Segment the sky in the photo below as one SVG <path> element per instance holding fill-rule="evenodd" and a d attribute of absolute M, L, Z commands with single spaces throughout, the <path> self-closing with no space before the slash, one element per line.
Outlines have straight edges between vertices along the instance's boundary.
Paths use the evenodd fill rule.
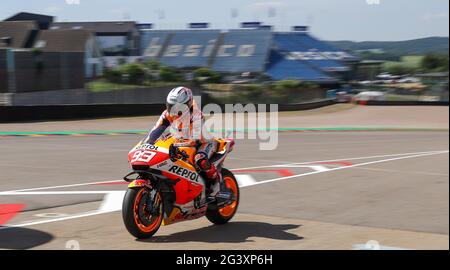
<path fill-rule="evenodd" d="M 46 14 L 56 16 L 56 21 L 76 21 L 131 20 L 143 23 L 154 23 L 157 29 L 184 29 L 189 22 L 210 22 L 212 28 L 224 29 L 237 28 L 240 21 L 259 21 L 275 26 L 275 30 L 285 31 L 294 25 L 310 25 L 312 34 L 322 39 L 329 40 L 378 41 L 393 41 L 413 39 L 434 36 L 449 36 L 449 0 L 443 0 L 161 0 L 157 1 L 151 0 L 0 0 L 0 20 L 22 11 Z"/>

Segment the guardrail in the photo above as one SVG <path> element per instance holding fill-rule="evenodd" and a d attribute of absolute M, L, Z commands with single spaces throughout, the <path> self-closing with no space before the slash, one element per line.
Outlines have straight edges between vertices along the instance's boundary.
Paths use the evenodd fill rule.
<path fill-rule="evenodd" d="M 25 122 L 51 120 L 61 120 L 82 119 L 99 118 L 118 117 L 141 116 L 159 115 L 165 108 L 165 104 L 91 104 L 89 105 L 58 105 L 36 106 L 0 106 L 0 122 Z M 449 106 L 449 101 L 434 102 L 424 101 L 367 101 L 359 104 L 371 106 Z M 294 104 L 278 104 L 278 111 L 297 111 L 314 109 L 336 104 L 336 99 L 327 99 L 323 100 Z M 219 104 L 223 112 L 225 108 L 225 104 Z M 243 104 L 244 109 L 246 104 Z"/>
<path fill-rule="evenodd" d="M 449 106 L 449 102 L 447 101 L 381 101 L 371 100 L 369 101 L 358 101 L 356 102 L 357 104 L 373 106 Z"/>
<path fill-rule="evenodd" d="M 336 104 L 337 102 L 335 98 L 329 98 L 331 99 L 326 99 L 322 100 L 309 102 L 294 104 L 280 104 L 279 107 L 279 111 L 297 111 L 315 109 Z"/>
<path fill-rule="evenodd" d="M 0 106 L 0 122 L 28 122 L 33 121 L 56 120 L 84 119 L 95 118 L 120 117 L 137 116 L 143 116 L 158 115 L 165 110 L 165 104 L 99 104 L 95 105 L 58 105 L 36 106 Z M 324 100 L 294 104 L 283 104 L 279 105 L 279 111 L 293 111 L 314 109 L 335 104 L 335 99 Z M 221 104 L 220 107 L 224 110 L 225 105 Z"/>
<path fill-rule="evenodd" d="M 94 118 L 120 117 L 146 115 L 156 115 L 161 113 L 165 108 L 165 104 L 140 104 L 136 105 L 132 104 L 101 104 L 97 105 L 60 105 L 38 106 L 0 106 L 0 122 L 19 122 L 32 121 L 55 120 L 83 119 Z"/>

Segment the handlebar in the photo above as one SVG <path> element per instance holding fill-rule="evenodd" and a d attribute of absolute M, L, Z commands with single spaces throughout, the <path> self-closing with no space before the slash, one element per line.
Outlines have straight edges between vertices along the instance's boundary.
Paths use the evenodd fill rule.
<path fill-rule="evenodd" d="M 186 146 L 180 146 L 179 144 L 175 144 L 175 143 L 171 145 L 169 149 L 169 156 L 173 162 L 174 162 L 179 159 L 183 159 L 185 160 L 189 158 L 189 156 L 183 151 L 181 151 L 177 148 L 180 147 L 188 147 Z M 192 148 L 192 145 L 188 145 L 191 146 Z"/>
<path fill-rule="evenodd" d="M 196 145 L 195 141 L 194 143 L 190 142 L 181 142 L 179 143 L 174 143 L 173 145 L 176 147 L 195 147 Z"/>
<path fill-rule="evenodd" d="M 201 142 L 200 140 L 186 139 L 184 140 L 182 139 L 177 142 L 173 143 L 176 147 L 198 147 Z"/>

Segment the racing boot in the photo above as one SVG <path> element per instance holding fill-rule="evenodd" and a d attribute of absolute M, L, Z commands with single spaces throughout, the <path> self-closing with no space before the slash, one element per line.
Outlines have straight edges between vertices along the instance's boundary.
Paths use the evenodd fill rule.
<path fill-rule="evenodd" d="M 206 171 L 205 170 L 206 175 L 210 180 L 211 178 L 212 183 L 210 188 L 211 192 L 208 197 L 211 200 L 216 200 L 218 205 L 219 204 L 225 204 L 231 200 L 231 192 L 226 188 L 225 183 L 224 183 L 222 178 L 222 174 L 218 172 L 216 167 L 212 163 L 211 166 L 210 170 Z"/>
<path fill-rule="evenodd" d="M 210 191 L 208 197 L 208 201 L 216 200 L 218 204 L 222 204 L 226 203 L 231 200 L 232 193 L 227 189 L 223 181 L 221 173 L 218 172 L 216 166 L 205 159 L 200 162 L 200 166 L 208 169 L 203 169 L 205 173 L 206 177 L 212 181 L 212 183 L 210 187 Z"/>

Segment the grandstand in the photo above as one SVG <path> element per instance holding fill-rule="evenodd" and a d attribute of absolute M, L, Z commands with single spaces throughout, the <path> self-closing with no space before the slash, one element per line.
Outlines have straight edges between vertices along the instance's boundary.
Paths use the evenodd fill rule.
<path fill-rule="evenodd" d="M 217 53 L 210 68 L 215 71 L 229 73 L 241 73 L 245 72 L 264 73 L 266 62 L 269 54 L 272 37 L 272 32 L 265 30 L 232 30 L 223 34 L 223 38 L 221 43 L 218 47 Z"/>
<path fill-rule="evenodd" d="M 140 46 L 141 50 L 139 54 L 146 57 L 148 59 L 155 60 L 160 58 L 162 54 L 166 41 L 171 33 L 170 31 L 150 30 L 144 30 L 146 31 L 141 31 L 140 36 Z"/>
<path fill-rule="evenodd" d="M 334 82 L 338 79 L 333 77 L 326 74 L 319 68 L 306 61 L 296 60 L 292 60 L 288 59 L 284 53 L 280 51 L 272 50 L 269 62 L 269 67 L 266 71 L 267 75 L 274 80 L 284 80 L 288 79 L 309 81 L 314 82 L 324 83 L 329 82 Z"/>
<path fill-rule="evenodd" d="M 220 31 L 216 30 L 188 30 L 186 31 L 178 31 L 173 33 L 168 36 L 168 40 L 166 40 L 166 47 L 159 60 L 164 65 L 180 68 L 204 67 L 208 66 L 220 35 Z"/>
<path fill-rule="evenodd" d="M 125 59 L 129 62 L 140 60 L 157 60 L 164 66 L 172 67 L 189 71 L 199 68 L 206 67 L 214 71 L 229 75 L 251 74 L 254 79 L 260 74 L 275 80 L 291 79 L 323 83 L 336 82 L 347 79 L 351 76 L 353 67 L 358 59 L 346 52 L 338 50 L 329 44 L 314 37 L 309 33 L 309 28 L 305 26 L 294 26 L 291 32 L 274 32 L 272 26 L 264 25 L 260 22 L 245 22 L 241 24 L 242 29 L 226 30 L 214 30 L 208 28 L 209 23 L 189 23 L 190 29 L 182 30 L 154 30 L 154 24 L 141 24 L 129 21 L 89 22 L 54 22 L 52 17 L 38 14 L 20 13 L 0 23 L 0 47 L 31 48 L 40 31 L 46 30 L 50 31 L 66 30 L 68 36 L 75 35 L 75 30 L 85 29 L 93 32 L 103 55 L 103 64 L 108 67 L 115 67 L 121 60 Z M 14 22 L 19 19 L 28 21 Z M 22 31 L 17 27 L 21 26 Z"/>
<path fill-rule="evenodd" d="M 158 60 L 162 65 L 178 68 L 189 69 L 207 67 L 214 71 L 227 74 L 253 73 L 266 75 L 274 80 L 292 79 L 322 83 L 336 82 L 345 77 L 351 70 L 351 64 L 359 60 L 346 52 L 340 51 L 328 44 L 314 37 L 305 31 L 279 32 L 274 32 L 269 28 L 257 28 L 255 29 L 241 29 L 225 31 L 204 29 L 194 30 L 149 30 L 141 31 L 141 55 L 148 59 Z"/>

